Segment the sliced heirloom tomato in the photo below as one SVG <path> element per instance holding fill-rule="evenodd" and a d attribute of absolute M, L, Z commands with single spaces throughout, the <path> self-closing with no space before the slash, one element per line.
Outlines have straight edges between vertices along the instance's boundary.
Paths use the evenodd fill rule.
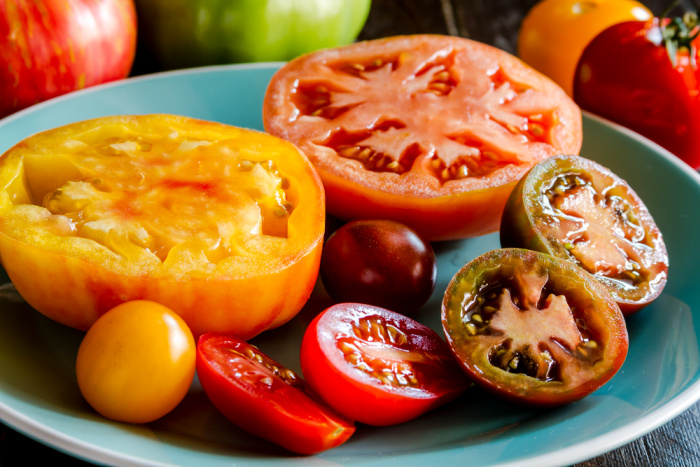
<path fill-rule="evenodd" d="M 318 400 L 308 391 L 306 383 L 292 371 L 280 365 L 252 345 L 240 340 L 233 335 L 221 333 L 208 333 L 199 337 L 197 348 L 197 373 L 201 384 L 207 396 L 218 410 L 237 426 L 255 435 L 273 442 L 295 453 L 307 455 L 333 448 L 345 442 L 356 431 L 353 422 L 344 418 Z"/>
<path fill-rule="evenodd" d="M 343 303 L 332 306 L 317 316 L 307 329 L 302 342 L 301 355 L 302 370 L 310 386 L 329 404 L 346 417 L 365 424 L 384 426 L 408 421 L 454 399 L 462 393 L 470 384 L 454 359 L 444 341 L 431 329 L 405 316 L 379 307 L 353 303 Z"/>
<path fill-rule="evenodd" d="M 324 229 L 324 194 L 320 179 L 304 155 L 290 143 L 266 134 L 212 122 L 167 115 L 107 117 L 76 123 L 37 134 L 15 145 L 0 158 L 0 254 L 4 268 L 17 289 L 30 305 L 56 321 L 85 330 L 101 315 L 118 304 L 140 298 L 161 303 L 180 315 L 196 335 L 209 331 L 230 331 L 247 338 L 292 319 L 308 299 L 318 274 Z"/>
<path fill-rule="evenodd" d="M 536 162 L 557 153 L 578 153 L 582 141 L 581 116 L 578 107 L 557 85 L 516 58 L 490 46 L 458 37 L 419 35 L 374 40 L 308 54 L 289 62 L 273 76 L 264 100 L 263 119 L 267 131 L 295 143 L 307 154 L 322 178 L 326 192 L 328 212 L 344 220 L 371 218 L 395 220 L 409 226 L 429 241 L 481 235 L 497 230 L 503 206 L 516 181 Z"/>
<path fill-rule="evenodd" d="M 572 261 L 589 272 L 606 287 L 626 315 L 634 313 L 658 297 L 667 282 L 668 256 L 661 233 L 643 202 L 627 183 L 608 169 L 594 162 L 579 156 L 567 156 L 561 155 L 539 163 L 522 179 L 513 191 L 504 211 L 500 233 L 502 246 L 528 248 Z"/>
<path fill-rule="evenodd" d="M 585 397 L 610 380 L 623 364 L 628 350 L 628 336 L 624 318 L 618 306 L 604 287 L 589 274 L 571 262 L 538 252 L 520 249 L 500 249 L 483 254 L 464 266 L 454 277 L 447 288 L 442 307 L 442 321 L 448 344 L 468 375 L 479 385 L 496 395 L 521 404 L 546 407 L 566 404 Z"/>

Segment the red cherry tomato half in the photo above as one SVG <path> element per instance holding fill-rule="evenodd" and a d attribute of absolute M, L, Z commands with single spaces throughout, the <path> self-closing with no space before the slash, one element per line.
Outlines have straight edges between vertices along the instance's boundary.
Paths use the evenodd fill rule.
<path fill-rule="evenodd" d="M 385 220 L 359 220 L 347 223 L 335 231 L 326 242 L 323 249 L 320 271 L 321 278 L 327 292 L 336 302 L 355 302 L 374 305 L 404 313 L 409 313 L 418 309 L 430 298 L 435 286 L 437 274 L 437 265 L 432 247 L 413 230 L 397 222 Z"/>
<path fill-rule="evenodd" d="M 229 334 L 219 333 L 207 333 L 199 338 L 197 346 L 197 373 L 204 391 L 215 407 L 237 426 L 255 435 L 273 442 L 293 452 L 308 455 L 335 447 L 345 442 L 355 431 L 353 423 L 313 398 L 307 391 L 306 383 L 292 371 L 283 367 L 251 345 Z"/>
<path fill-rule="evenodd" d="M 403 315 L 378 307 L 352 303 L 333 305 L 317 316 L 307 329 L 302 342 L 301 355 L 302 370 L 309 384 L 323 399 L 340 413 L 353 420 L 372 425 L 384 426 L 408 421 L 452 400 L 462 393 L 470 384 L 454 359 L 444 341 L 431 329 Z"/>
<path fill-rule="evenodd" d="M 557 153 L 577 153 L 582 143 L 581 117 L 579 108 L 555 83 L 503 50 L 455 36 L 413 35 L 360 42 L 339 48 L 323 50 L 297 58 L 280 69 L 272 79 L 265 96 L 263 118 L 266 131 L 299 145 L 318 171 L 326 191 L 328 213 L 342 219 L 392 219 L 415 229 L 428 241 L 462 238 L 496 231 L 505 200 L 518 179 L 536 162 Z"/>
<path fill-rule="evenodd" d="M 664 147 L 694 168 L 700 168 L 700 70 L 696 64 L 700 59 L 697 51 L 700 46 L 700 37 L 688 42 L 688 47 L 680 47 L 672 60 L 662 39 L 665 32 L 660 28 L 658 18 L 648 21 L 636 21 L 620 23 L 605 30 L 593 39 L 584 50 L 577 67 L 574 82 L 574 99 L 583 108 L 629 128 L 647 137 Z M 694 57 L 688 53 L 692 43 Z"/>
<path fill-rule="evenodd" d="M 539 251 L 572 261 L 589 272 L 606 287 L 626 315 L 636 312 L 658 297 L 666 284 L 668 267 L 668 256 L 662 236 L 652 217 L 642 201 L 626 182 L 606 168 L 590 160 L 577 156 L 556 156 L 538 164 L 523 178 L 512 192 L 502 216 L 501 233 L 501 245 L 505 247 L 518 247 Z"/>
<path fill-rule="evenodd" d="M 588 395 L 610 380 L 623 364 L 628 350 L 628 336 L 625 322 L 618 306 L 603 286 L 588 273 L 571 262 L 550 255 L 523 249 L 500 249 L 483 254 L 465 265 L 454 277 L 447 288 L 442 307 L 442 321 L 448 344 L 466 372 L 476 383 L 496 395 L 518 403 L 537 406 L 556 406 L 572 402 Z"/>

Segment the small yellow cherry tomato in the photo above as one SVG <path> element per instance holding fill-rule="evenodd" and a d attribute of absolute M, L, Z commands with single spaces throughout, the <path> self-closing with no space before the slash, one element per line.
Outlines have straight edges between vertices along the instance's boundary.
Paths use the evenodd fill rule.
<path fill-rule="evenodd" d="M 77 355 L 76 370 L 79 388 L 86 400 L 98 413 L 112 420 L 133 423 L 147 423 L 162 417 L 176 407 L 185 396 L 194 377 L 196 348 L 192 333 L 182 318 L 165 306 L 150 301 L 136 300 L 118 305 L 100 317 L 88 331 L 81 344 Z"/>
<path fill-rule="evenodd" d="M 639 2 L 632 0 L 543 0 L 533 7 L 522 22 L 517 44 L 518 54 L 521 59 L 556 82 L 571 96 L 573 95 L 573 80 L 576 67 L 584 49 L 592 39 L 609 26 L 626 21 L 647 20 L 653 17 L 651 11 Z"/>

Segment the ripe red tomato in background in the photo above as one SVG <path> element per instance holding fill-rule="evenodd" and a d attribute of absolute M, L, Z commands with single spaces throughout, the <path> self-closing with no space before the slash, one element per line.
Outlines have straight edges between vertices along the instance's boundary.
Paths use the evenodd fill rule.
<path fill-rule="evenodd" d="M 308 455 L 335 447 L 345 442 L 355 431 L 354 424 L 321 402 L 309 390 L 304 380 L 263 353 L 254 346 L 245 342 L 230 334 L 212 332 L 200 336 L 197 344 L 196 367 L 199 380 L 207 396 L 216 408 L 233 423 L 250 433 L 273 442 L 295 453 Z"/>
<path fill-rule="evenodd" d="M 690 37 L 696 28 L 697 18 L 687 17 L 692 23 L 686 26 L 680 19 L 672 20 L 662 27 L 658 18 L 645 22 L 636 21 L 617 24 L 605 30 L 592 40 L 585 49 L 578 64 L 574 82 L 574 99 L 582 108 L 614 121 L 647 137 L 664 147 L 694 168 L 700 168 L 700 71 L 697 64 L 700 60 L 697 51 L 700 40 Z M 690 46 L 694 46 L 691 57 Z M 678 29 L 675 33 L 669 27 Z"/>
<path fill-rule="evenodd" d="M 320 273 L 323 284 L 330 296 L 337 302 L 356 302 L 374 305 L 403 313 L 409 313 L 418 310 L 430 297 L 436 284 L 437 268 L 435 256 L 431 245 L 423 240 L 415 231 L 397 222 L 386 220 L 360 220 L 347 223 L 334 232 L 325 243 L 321 260 Z"/>
<path fill-rule="evenodd" d="M 301 367 L 309 385 L 333 408 L 350 419 L 371 425 L 384 426 L 408 421 L 458 397 L 471 384 L 453 357 L 447 344 L 431 329 L 403 315 L 378 307 L 354 303 L 342 303 L 330 307 L 316 317 L 306 330 L 301 346 Z"/>
<path fill-rule="evenodd" d="M 39 102 L 79 89 L 126 77 L 130 72 L 136 52 L 136 15 L 133 0 L 13 0 L 8 2 L 0 2 L 0 61 L 3 65 L 0 69 L 0 118 Z"/>

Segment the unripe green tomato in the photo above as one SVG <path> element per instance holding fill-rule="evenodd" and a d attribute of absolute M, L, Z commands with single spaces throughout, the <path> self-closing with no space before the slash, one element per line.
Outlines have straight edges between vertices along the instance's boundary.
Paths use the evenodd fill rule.
<path fill-rule="evenodd" d="M 161 67 L 168 69 L 216 64 L 273 61 L 284 61 L 314 50 L 348 44 L 355 40 L 368 16 L 371 0 L 136 0 L 139 24 L 139 36 Z"/>

